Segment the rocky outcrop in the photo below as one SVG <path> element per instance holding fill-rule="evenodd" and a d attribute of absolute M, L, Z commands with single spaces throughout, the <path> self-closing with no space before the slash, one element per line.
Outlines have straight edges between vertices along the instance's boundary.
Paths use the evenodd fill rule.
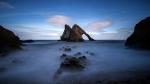
<path fill-rule="evenodd" d="M 85 68 L 86 62 L 87 60 L 85 56 L 77 57 L 79 58 L 75 57 L 74 57 L 66 55 L 64 58 L 63 62 L 61 63 L 60 68 L 72 70 L 77 69 L 75 70 L 80 70 Z"/>
<path fill-rule="evenodd" d="M 141 21 L 137 24 L 136 24 L 133 34 L 128 38 L 127 39 L 125 45 L 131 47 L 141 48 L 146 49 L 150 49 L 150 17 L 147 17 L 147 18 Z"/>
<path fill-rule="evenodd" d="M 64 41 L 69 40 L 70 34 L 72 30 L 70 26 L 69 25 L 65 25 L 65 29 L 61 37 L 61 40 Z"/>
<path fill-rule="evenodd" d="M 66 24 L 65 27 L 65 29 L 61 37 L 61 40 L 64 41 L 74 41 L 75 42 L 84 41 L 84 38 L 83 40 L 82 36 L 84 33 L 88 38 L 90 41 L 94 41 L 94 39 L 89 36 L 81 27 L 77 25 L 78 24 L 73 25 L 72 30 L 70 26 Z"/>
<path fill-rule="evenodd" d="M 22 43 L 30 43 L 34 42 L 34 40 L 22 40 Z"/>
<path fill-rule="evenodd" d="M 54 75 L 54 79 L 58 79 L 62 73 L 63 74 L 65 72 L 69 72 L 67 71 L 71 72 L 69 71 L 73 72 L 76 71 L 74 72 L 79 71 L 83 71 L 86 67 L 88 62 L 88 58 L 87 60 L 86 56 L 77 56 L 79 57 L 75 56 L 71 56 L 66 54 L 62 54 L 60 58 L 61 58 L 62 62 L 61 62 L 60 66 Z"/>
<path fill-rule="evenodd" d="M 20 47 L 21 43 L 21 42 L 18 36 L 15 35 L 12 31 L 8 30 L 2 26 L 0 26 L 0 53 L 7 51 L 11 49 L 18 49 L 22 47 Z"/>

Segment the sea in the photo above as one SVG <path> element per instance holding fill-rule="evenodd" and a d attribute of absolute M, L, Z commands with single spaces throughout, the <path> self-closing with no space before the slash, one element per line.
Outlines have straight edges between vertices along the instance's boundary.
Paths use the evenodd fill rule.
<path fill-rule="evenodd" d="M 142 77 L 149 77 L 150 75 L 150 51 L 148 50 L 135 49 L 129 48 L 124 45 L 126 41 L 122 40 L 99 40 L 95 41 L 73 42 L 69 42 L 53 40 L 34 40 L 33 42 L 25 43 L 23 43 L 22 48 L 22 50 L 18 50 L 8 53 L 5 57 L 1 57 L 0 60 L 0 84 L 97 84 L 96 81 L 101 80 L 99 81 L 110 80 L 121 80 L 133 78 L 134 79 Z M 80 56 L 85 56 L 87 60 L 87 64 L 83 70 L 67 70 L 62 68 L 60 64 L 64 61 L 61 58 L 62 54 L 65 54 L 71 56 L 76 56 L 77 53 L 81 53 Z M 71 49 L 70 51 L 66 51 L 62 50 L 66 47 L 72 48 Z"/>

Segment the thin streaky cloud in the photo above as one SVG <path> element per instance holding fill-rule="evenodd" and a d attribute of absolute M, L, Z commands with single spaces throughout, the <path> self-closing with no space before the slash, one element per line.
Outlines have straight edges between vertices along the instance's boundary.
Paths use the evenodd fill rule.
<path fill-rule="evenodd" d="M 87 25 L 87 27 L 88 29 L 94 31 L 101 30 L 108 27 L 112 26 L 112 21 L 94 21 L 90 23 Z"/>
<path fill-rule="evenodd" d="M 53 15 L 55 16 L 50 16 L 52 17 L 48 18 L 48 22 L 52 25 L 59 26 L 64 26 L 66 24 L 71 24 L 72 23 L 72 19 L 70 17 L 62 15 Z"/>
<path fill-rule="evenodd" d="M 5 8 L 10 9 L 14 9 L 15 7 L 9 3 L 8 2 L 0 1 L 0 8 Z"/>

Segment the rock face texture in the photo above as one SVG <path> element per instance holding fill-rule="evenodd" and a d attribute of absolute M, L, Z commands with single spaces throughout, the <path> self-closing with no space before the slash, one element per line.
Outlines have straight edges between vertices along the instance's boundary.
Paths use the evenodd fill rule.
<path fill-rule="evenodd" d="M 130 47 L 134 47 L 144 49 L 150 49 L 150 17 L 147 17 L 147 18 L 141 21 L 137 24 L 136 24 L 133 34 L 128 38 L 127 39 L 125 45 Z"/>
<path fill-rule="evenodd" d="M 65 27 L 65 29 L 61 37 L 61 40 L 64 41 L 71 41 L 75 42 L 84 41 L 84 38 L 83 40 L 82 36 L 84 33 L 88 38 L 90 41 L 94 41 L 94 39 L 89 36 L 81 27 L 77 25 L 78 24 L 73 25 L 72 30 L 70 26 L 66 24 Z"/>
<path fill-rule="evenodd" d="M 6 29 L 2 26 L 0 26 L 0 53 L 4 52 L 10 49 L 18 49 L 22 47 L 20 47 L 21 43 L 21 42 L 18 36 L 17 36 L 11 31 Z"/>

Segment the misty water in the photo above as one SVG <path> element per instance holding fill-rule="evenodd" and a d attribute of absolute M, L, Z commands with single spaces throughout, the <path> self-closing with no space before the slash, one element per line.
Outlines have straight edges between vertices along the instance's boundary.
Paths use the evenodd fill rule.
<path fill-rule="evenodd" d="M 79 42 L 71 42 L 51 41 L 36 41 L 32 43 L 27 43 L 23 46 L 23 50 L 14 51 L 10 53 L 6 56 L 0 58 L 0 83 L 3 84 L 35 84 L 69 84 L 74 82 L 75 81 L 87 81 L 92 82 L 98 80 L 103 80 L 110 79 L 108 80 L 123 79 L 132 77 L 143 76 L 148 75 L 150 70 L 150 52 L 145 50 L 131 49 L 124 46 L 124 41 L 97 41 L 89 42 L 91 41 Z M 79 52 L 83 53 L 81 54 L 87 57 L 88 63 L 84 70 L 78 71 L 65 71 L 65 70 L 60 74 L 55 73 L 59 70 L 61 62 L 60 56 L 64 53 L 68 54 L 69 55 L 73 55 L 78 52 Z M 69 52 L 65 52 L 59 49 L 66 46 L 70 46 L 72 50 Z M 54 78 L 55 75 L 58 75 L 58 78 Z M 91 53 L 93 54 L 88 54 L 86 53 L 87 51 Z"/>

